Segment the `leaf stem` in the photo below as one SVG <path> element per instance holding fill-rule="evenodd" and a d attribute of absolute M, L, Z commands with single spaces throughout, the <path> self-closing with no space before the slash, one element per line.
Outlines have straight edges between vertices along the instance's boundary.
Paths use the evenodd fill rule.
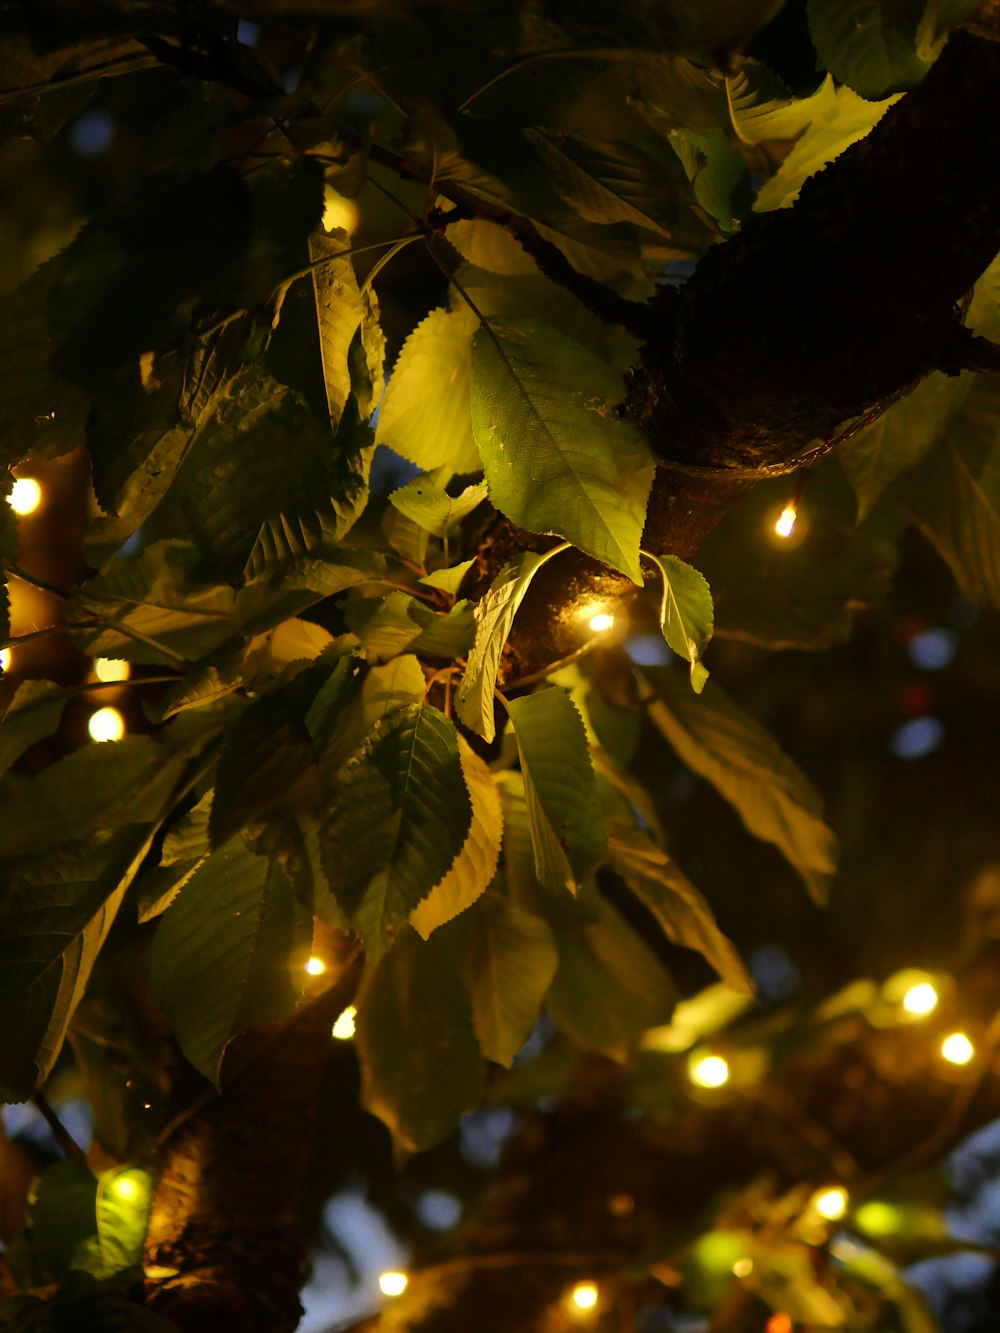
<path fill-rule="evenodd" d="M 3 566 L 4 573 L 30 585 L 50 593 L 65 600 L 70 596 L 69 592 L 25 571 L 15 564 Z"/>

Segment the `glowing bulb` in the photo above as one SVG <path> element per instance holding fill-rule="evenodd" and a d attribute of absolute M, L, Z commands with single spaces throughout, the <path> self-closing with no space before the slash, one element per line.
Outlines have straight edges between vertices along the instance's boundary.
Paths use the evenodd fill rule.
<path fill-rule="evenodd" d="M 934 986 L 929 983 L 920 983 L 910 988 L 903 997 L 902 1006 L 905 1011 L 916 1016 L 923 1016 L 933 1011 L 938 1002 L 938 995 Z"/>
<path fill-rule="evenodd" d="M 717 1088 L 722 1086 L 729 1080 L 730 1072 L 727 1061 L 718 1055 L 693 1056 L 689 1064 L 689 1072 L 692 1082 L 696 1085 L 703 1088 Z"/>
<path fill-rule="evenodd" d="M 381 1274 L 378 1280 L 379 1288 L 386 1296 L 397 1297 L 404 1292 L 408 1284 L 408 1278 L 406 1274 L 398 1271 L 388 1271 Z"/>
<path fill-rule="evenodd" d="M 975 1055 L 975 1049 L 967 1035 L 961 1032 L 956 1032 L 949 1035 L 943 1040 L 940 1048 L 942 1057 L 950 1063 L 957 1065 L 964 1065 L 969 1063 Z"/>
<path fill-rule="evenodd" d="M 128 1176 L 123 1176 L 114 1181 L 111 1188 L 117 1197 L 125 1201 L 133 1201 L 139 1196 L 140 1188 L 136 1180 Z"/>
<path fill-rule="evenodd" d="M 777 535 L 783 538 L 787 538 L 791 536 L 795 527 L 796 517 L 796 507 L 790 504 L 785 506 L 775 524 L 774 529 Z"/>
<path fill-rule="evenodd" d="M 785 1312 L 779 1312 L 772 1315 L 768 1320 L 765 1326 L 765 1333 L 793 1333 L 793 1324 L 790 1316 Z"/>
<path fill-rule="evenodd" d="M 812 1198 L 812 1205 L 819 1214 L 827 1220 L 834 1221 L 843 1217 L 847 1211 L 848 1201 L 848 1194 L 843 1188 L 833 1187 L 819 1192 Z"/>
<path fill-rule="evenodd" d="M 7 672 L 10 668 L 12 657 L 12 652 L 10 648 L 0 649 L 0 670 Z"/>
<path fill-rule="evenodd" d="M 594 1310 L 597 1306 L 599 1298 L 598 1287 L 592 1282 L 582 1282 L 575 1285 L 572 1290 L 569 1298 L 572 1305 L 576 1310 L 583 1312 Z"/>
<path fill-rule="evenodd" d="M 131 667 L 128 662 L 115 659 L 97 658 L 93 664 L 94 673 L 99 681 L 106 683 L 129 680 Z"/>
<path fill-rule="evenodd" d="M 609 613 L 603 612 L 595 615 L 588 621 L 590 630 L 596 633 L 602 633 L 611 629 L 615 623 L 615 617 Z"/>
<path fill-rule="evenodd" d="M 7 501 L 17 515 L 28 515 L 35 511 L 41 503 L 42 495 L 42 488 L 36 479 L 24 477 L 15 479 L 10 493 L 7 497 Z"/>
<path fill-rule="evenodd" d="M 732 1266 L 732 1271 L 735 1276 L 742 1278 L 749 1276 L 753 1272 L 754 1264 L 752 1258 L 748 1257 L 743 1257 L 735 1262 Z"/>
<path fill-rule="evenodd" d="M 323 228 L 328 231 L 334 228 L 342 229 L 350 235 L 356 230 L 360 217 L 358 208 L 354 202 L 342 196 L 328 185 L 325 190 L 324 201 Z"/>
<path fill-rule="evenodd" d="M 324 961 L 316 956 L 311 956 L 305 964 L 305 970 L 309 975 L 316 976 L 323 974 L 326 969 L 326 965 Z"/>
<path fill-rule="evenodd" d="M 121 740 L 125 732 L 125 725 L 123 716 L 116 708 L 106 707 L 98 710 L 91 715 L 88 725 L 88 730 L 92 740 L 100 742 L 116 741 Z"/>
<path fill-rule="evenodd" d="M 332 1035 L 336 1040 L 349 1040 L 355 1036 L 355 1026 L 356 1010 L 354 1006 L 348 1006 L 340 1015 L 333 1026 Z"/>

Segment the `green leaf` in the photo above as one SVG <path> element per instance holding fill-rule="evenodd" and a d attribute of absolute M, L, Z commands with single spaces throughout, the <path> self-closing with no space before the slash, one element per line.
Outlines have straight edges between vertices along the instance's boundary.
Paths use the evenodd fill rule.
<path fill-rule="evenodd" d="M 471 513 L 487 496 L 486 484 L 482 482 L 467 486 L 458 497 L 451 497 L 443 490 L 422 477 L 390 493 L 389 500 L 394 507 L 433 535 L 444 537 L 450 528 Z"/>
<path fill-rule="evenodd" d="M 596 783 L 582 719 L 565 691 L 554 686 L 510 702 L 509 711 L 516 738 L 527 803 L 537 877 L 548 888 L 576 890 L 586 872 L 600 862 L 606 852 L 607 844 Z"/>
<path fill-rule="evenodd" d="M 734 72 L 726 75 L 725 88 L 732 124 L 739 138 L 748 143 L 758 143 L 765 140 L 793 138 L 807 127 L 814 113 L 812 98 L 797 98 L 779 77 L 764 64 L 749 58 L 742 58 L 737 62 Z"/>
<path fill-rule="evenodd" d="M 103 1172 L 99 1178 L 96 1202 L 96 1223 L 101 1269 L 99 1276 L 116 1272 L 140 1264 L 153 1198 L 155 1182 L 149 1172 L 137 1167 L 129 1166 Z"/>
<path fill-rule="evenodd" d="M 309 240 L 309 252 L 312 268 L 312 281 L 316 307 L 324 379 L 330 423 L 333 431 L 337 431 L 352 385 L 348 356 L 352 342 L 361 325 L 364 312 L 357 280 L 351 259 L 342 255 L 349 245 L 347 234 L 339 229 L 332 235 L 317 232 Z"/>
<path fill-rule="evenodd" d="M 398 1153 L 418 1152 L 434 1146 L 454 1131 L 462 1115 L 478 1105 L 486 1070 L 473 1029 L 469 997 L 460 975 L 462 931 L 457 921 L 423 942 L 412 929 L 404 928 L 395 946 L 376 963 L 368 965 L 359 996 L 356 1044 L 362 1071 L 362 1104 L 388 1126 Z"/>
<path fill-rule="evenodd" d="M 212 847 L 220 847 L 251 820 L 287 800 L 289 791 L 308 771 L 315 761 L 310 732 L 285 693 L 275 693 L 256 699 L 240 713 L 229 729 L 219 759 L 210 823 Z"/>
<path fill-rule="evenodd" d="M 96 1209 L 98 1182 L 86 1163 L 80 1160 L 67 1159 L 51 1163 L 39 1177 L 30 1215 L 33 1248 L 43 1271 L 57 1281 L 62 1280 L 72 1268 L 78 1268 L 91 1257 L 97 1232 Z"/>
<path fill-rule="evenodd" d="M 410 922 L 423 939 L 471 905 L 484 893 L 492 880 L 498 864 L 503 831 L 503 813 L 499 794 L 489 768 L 459 734 L 458 743 L 462 770 L 471 799 L 472 819 L 468 834 L 456 859 L 448 871 L 410 915 Z"/>
<path fill-rule="evenodd" d="M 1000 388 L 992 376 L 979 377 L 961 409 L 949 422 L 947 436 L 916 471 L 908 488 L 910 509 L 915 520 L 949 566 L 960 589 L 972 599 L 1000 608 L 1000 403 Z"/>
<path fill-rule="evenodd" d="M 512 521 L 532 532 L 558 532 L 589 555 L 620 570 L 640 585 L 639 545 L 654 468 L 649 446 L 637 428 L 616 415 L 615 406 L 624 395 L 619 375 L 574 341 L 527 318 L 479 330 L 472 343 L 473 427 L 483 461 L 491 502 Z"/>
<path fill-rule="evenodd" d="M 0 505 L 0 641 L 10 637 L 9 598 L 6 571 L 8 565 L 16 563 L 18 556 L 18 531 L 16 518 L 10 506 L 4 503 Z M 9 494 L 12 481 L 10 474 L 0 474 L 0 483 L 3 487 L 5 494 Z M 4 672 L 0 670 L 0 681 L 2 681 Z"/>
<path fill-rule="evenodd" d="M 754 203 L 755 212 L 788 207 L 794 202 L 805 180 L 835 158 L 852 144 L 866 136 L 897 98 L 892 97 L 880 102 L 868 102 L 847 86 L 836 86 L 831 76 L 803 106 L 803 115 L 808 111 L 809 127 L 785 158 L 777 172 L 761 187 Z"/>
<path fill-rule="evenodd" d="M 356 752 L 374 726 L 390 712 L 404 705 L 423 702 L 426 692 L 425 676 L 417 658 L 409 654 L 399 656 L 384 665 L 371 668 L 365 677 L 358 698 L 340 713 L 323 757 L 323 768 L 326 773 L 335 774 L 346 759 Z"/>
<path fill-rule="evenodd" d="M 473 434 L 470 410 L 470 352 L 474 325 L 466 313 L 459 314 L 435 309 L 419 323 L 404 343 L 380 407 L 375 439 L 426 471 L 446 464 L 454 473 L 473 472 L 482 467 Z"/>
<path fill-rule="evenodd" d="M 171 748 L 147 736 L 130 736 L 114 744 L 88 744 L 30 778 L 9 774 L 0 781 L 0 846 L 8 859 L 37 854 L 39 848 L 53 849 L 71 841 L 128 824 L 156 820 L 178 779 L 188 756 L 183 750 Z"/>
<path fill-rule="evenodd" d="M 626 141 L 597 141 L 566 137 L 556 140 L 539 132 L 529 132 L 528 136 L 552 175 L 556 188 L 571 207 L 586 221 L 601 224 L 628 223 L 668 237 L 677 213 L 677 205 L 664 164 Z"/>
<path fill-rule="evenodd" d="M 935 59 L 951 28 L 972 18 L 979 6 L 979 0 L 927 0 L 917 31 L 916 42 L 916 53 L 919 60 L 929 62 Z"/>
<path fill-rule="evenodd" d="M 767 732 L 727 697 L 720 687 L 714 684 L 695 700 L 667 668 L 643 668 L 643 675 L 657 693 L 648 703 L 648 716 L 687 766 L 706 779 L 733 805 L 749 832 L 776 845 L 802 877 L 815 901 L 826 902 L 829 883 L 836 869 L 837 840 L 822 818 L 822 803 L 813 786 Z"/>
<path fill-rule="evenodd" d="M 648 1029 L 668 1023 L 677 998 L 674 986 L 660 963 L 624 919 L 595 889 L 584 898 L 594 919 L 562 922 L 555 928 L 560 961 L 545 1004 L 558 1026 L 580 1046 L 622 1061 Z"/>
<path fill-rule="evenodd" d="M 320 547 L 338 542 L 352 526 L 365 502 L 372 447 L 367 427 L 345 417 L 335 438 L 322 425 L 299 394 L 270 377 L 258 365 L 241 370 L 217 411 L 202 428 L 179 470 L 170 494 L 181 507 L 192 534 L 209 561 L 212 570 L 230 582 L 270 577 Z"/>
<path fill-rule="evenodd" d="M 702 691 L 709 674 L 701 661 L 713 633 L 714 611 L 711 592 L 707 581 L 701 573 L 675 556 L 658 557 L 649 553 L 643 553 L 658 566 L 663 582 L 660 621 L 664 639 L 672 650 L 690 663 L 690 680 L 696 694 Z"/>
<path fill-rule="evenodd" d="M 551 930 L 544 920 L 518 906 L 503 894 L 490 890 L 477 905 L 471 924 L 472 933 L 464 976 L 472 999 L 473 1022 L 480 1046 L 485 1057 L 508 1068 L 534 1029 L 543 1000 L 556 972 L 560 957 Z"/>
<path fill-rule="evenodd" d="M 556 552 L 551 551 L 542 555 L 531 552 L 524 552 L 517 561 L 504 566 L 476 608 L 476 630 L 475 639 L 456 698 L 456 709 L 461 720 L 473 731 L 491 743 L 495 737 L 494 694 L 503 650 L 517 610 L 537 570 Z"/>
<path fill-rule="evenodd" d="M 350 604 L 345 611 L 345 620 L 358 639 L 370 660 L 387 659 L 409 650 L 426 656 L 455 657 L 466 651 L 472 642 L 474 633 L 472 608 L 468 602 L 459 602 L 447 613 L 436 613 L 419 600 L 399 591 L 392 591 L 386 597 L 361 599 Z"/>
<path fill-rule="evenodd" d="M 53 734 L 58 728 L 67 697 L 60 686 L 48 681 L 25 680 L 21 682 L 0 721 L 0 774 L 4 773 L 27 749 L 37 741 Z"/>
<path fill-rule="evenodd" d="M 82 995 L 97 956 L 126 891 L 150 846 L 156 826 L 138 823 L 109 836 L 68 843 L 53 852 L 41 841 L 44 853 L 3 866 L 0 900 L 0 1021 L 7 1036 L 0 1054 L 0 1100 L 23 1101 L 46 1079 L 60 1051 L 68 1024 Z"/>
<path fill-rule="evenodd" d="M 292 1012 L 301 994 L 291 968 L 296 950 L 309 946 L 310 926 L 297 907 L 289 882 L 276 862 L 251 852 L 238 837 L 211 855 L 196 870 L 161 920 L 154 940 L 150 969 L 150 994 L 154 1004 L 164 1013 L 187 1059 L 208 1079 L 218 1084 L 223 1053 L 230 1040 L 241 1031 L 283 1019 Z"/>
<path fill-rule="evenodd" d="M 820 65 L 863 97 L 873 100 L 920 82 L 928 66 L 917 54 L 917 28 L 924 6 L 923 0 L 896 0 L 888 4 L 876 0 L 806 0 L 810 32 Z"/>
<path fill-rule="evenodd" d="M 445 230 L 445 237 L 466 261 L 482 269 L 504 276 L 524 276 L 538 273 L 537 265 L 510 234 L 498 224 L 478 218 L 465 219 L 449 224 Z"/>
<path fill-rule="evenodd" d="M 609 833 L 609 855 L 611 864 L 636 896 L 652 914 L 665 933 L 674 943 L 701 953 L 728 986 L 739 992 L 753 994 L 753 984 L 735 948 L 719 927 L 707 901 L 676 864 L 648 835 L 638 828 L 614 825 Z"/>
<path fill-rule="evenodd" d="M 445 875 L 461 851 L 472 822 L 472 804 L 465 782 L 454 724 L 444 714 L 423 702 L 398 707 L 374 726 L 359 753 L 347 765 L 338 795 L 322 829 L 324 866 L 330 886 L 372 958 L 380 957 L 413 909 Z"/>
<path fill-rule="evenodd" d="M 320 594 L 323 598 L 332 597 L 349 588 L 370 581 L 384 570 L 384 559 L 367 552 L 341 551 L 345 560 L 356 560 L 360 563 L 340 563 L 316 557 L 307 557 L 299 561 L 288 570 L 285 576 L 286 583 L 292 587 L 301 588 Z"/>
<path fill-rule="evenodd" d="M 951 415 L 959 408 L 971 389 L 973 381 L 971 376 L 949 377 L 935 371 L 902 399 L 891 406 L 867 428 L 843 444 L 837 451 L 837 456 L 857 496 L 859 521 L 865 518 L 888 485 L 923 458 L 937 438 Z"/>
<path fill-rule="evenodd" d="M 465 575 L 475 562 L 475 556 L 468 560 L 451 567 L 435 570 L 419 579 L 420 583 L 442 590 L 452 596 L 456 596 L 459 588 Z"/>
<path fill-rule="evenodd" d="M 746 161 L 722 130 L 676 130 L 670 133 L 670 142 L 693 185 L 695 198 L 703 210 L 718 222 L 724 232 L 731 233 L 736 229 L 738 218 L 751 209 L 752 198 Z"/>

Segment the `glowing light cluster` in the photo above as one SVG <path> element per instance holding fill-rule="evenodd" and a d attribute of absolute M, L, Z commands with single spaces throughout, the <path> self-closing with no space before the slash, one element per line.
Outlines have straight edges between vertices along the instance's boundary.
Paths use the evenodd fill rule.
<path fill-rule="evenodd" d="M 356 1028 L 356 1008 L 352 1006 L 347 1006 L 337 1019 L 332 1029 L 332 1036 L 338 1040 L 349 1040 L 354 1037 Z"/>
<path fill-rule="evenodd" d="M 390 1297 L 398 1297 L 407 1289 L 409 1278 L 404 1272 L 390 1270 L 382 1273 L 378 1280 L 379 1287 L 383 1294 Z"/>
<path fill-rule="evenodd" d="M 116 708 L 106 707 L 93 712 L 88 723 L 88 731 L 92 740 L 99 742 L 112 742 L 121 740 L 125 733 L 125 723 L 122 715 Z"/>
<path fill-rule="evenodd" d="M 945 1037 L 942 1042 L 940 1049 L 942 1057 L 948 1062 L 958 1066 L 963 1066 L 971 1062 L 975 1055 L 975 1049 L 969 1037 L 964 1032 L 954 1032 Z"/>
<path fill-rule="evenodd" d="M 318 976 L 323 974 L 326 970 L 326 963 L 320 958 L 312 955 L 305 964 L 305 971 L 312 976 Z"/>
<path fill-rule="evenodd" d="M 716 1055 L 696 1054 L 689 1060 L 689 1075 L 692 1081 L 696 1086 L 708 1089 L 720 1088 L 729 1080 L 730 1072 L 728 1063 L 723 1057 Z"/>
<path fill-rule="evenodd" d="M 21 516 L 29 515 L 39 508 L 42 498 L 42 489 L 38 481 L 33 478 L 19 477 L 14 480 L 12 488 L 7 497 L 7 502 L 15 513 Z"/>

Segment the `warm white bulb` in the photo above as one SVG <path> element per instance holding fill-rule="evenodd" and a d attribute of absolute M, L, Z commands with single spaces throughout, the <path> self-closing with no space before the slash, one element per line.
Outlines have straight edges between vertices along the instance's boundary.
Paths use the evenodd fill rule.
<path fill-rule="evenodd" d="M 902 1004 L 903 1009 L 908 1013 L 915 1016 L 922 1016 L 931 1013 L 938 1004 L 938 995 L 934 986 L 929 983 L 920 983 L 910 988 L 903 997 Z"/>
<path fill-rule="evenodd" d="M 942 1042 L 940 1050 L 943 1058 L 950 1063 L 957 1065 L 964 1065 L 969 1063 L 975 1055 L 975 1049 L 967 1035 L 961 1032 L 955 1032 L 946 1037 Z"/>
<path fill-rule="evenodd" d="M 825 1219 L 833 1221 L 841 1218 L 846 1214 L 848 1203 L 848 1194 L 842 1187 L 832 1187 L 818 1192 L 813 1198 L 812 1202 L 815 1209 Z"/>
<path fill-rule="evenodd" d="M 32 513 L 39 507 L 42 497 L 42 488 L 36 479 L 24 477 L 15 479 L 10 493 L 7 497 L 7 501 L 16 514 L 24 516 Z"/>
<path fill-rule="evenodd" d="M 404 1292 L 408 1284 L 408 1278 L 406 1274 L 398 1271 L 388 1271 L 381 1274 L 378 1280 L 380 1289 L 386 1296 L 397 1297 Z"/>
<path fill-rule="evenodd" d="M 109 683 L 128 680 L 131 668 L 129 663 L 122 660 L 103 658 L 97 658 L 94 662 L 93 667 L 94 673 L 99 681 Z"/>
<path fill-rule="evenodd" d="M 717 1088 L 722 1086 L 729 1080 L 730 1072 L 727 1061 L 718 1055 L 693 1056 L 689 1064 L 690 1078 L 695 1085 L 704 1088 Z"/>
<path fill-rule="evenodd" d="M 775 524 L 775 531 L 781 538 L 786 538 L 791 536 L 795 526 L 796 520 L 796 508 L 791 505 L 786 505 Z"/>
<path fill-rule="evenodd" d="M 111 1188 L 117 1197 L 125 1201 L 132 1201 L 138 1197 L 140 1188 L 136 1180 L 128 1176 L 122 1176 L 114 1181 Z"/>
<path fill-rule="evenodd" d="M 615 623 L 615 617 L 609 613 L 603 612 L 595 615 L 588 621 L 590 630 L 596 633 L 602 633 L 611 629 Z"/>
<path fill-rule="evenodd" d="M 592 1282 L 582 1282 L 575 1285 L 570 1294 L 570 1302 L 575 1309 L 582 1312 L 594 1310 L 598 1304 L 599 1294 L 597 1286 Z"/>
<path fill-rule="evenodd" d="M 12 657 L 12 652 L 10 648 L 0 649 L 0 671 L 7 672 L 10 668 Z"/>
<path fill-rule="evenodd" d="M 355 1036 L 355 1028 L 356 1010 L 354 1006 L 348 1006 L 340 1015 L 333 1026 L 332 1035 L 336 1040 L 349 1040 Z"/>
<path fill-rule="evenodd" d="M 98 710 L 91 715 L 88 725 L 89 734 L 94 741 L 101 742 L 118 741 L 124 736 L 125 730 L 124 718 L 118 710 L 110 707 L 106 707 Z"/>
<path fill-rule="evenodd" d="M 305 964 L 305 969 L 310 976 L 317 976 L 323 974 L 326 969 L 326 965 L 324 961 L 316 956 L 311 956 Z"/>

